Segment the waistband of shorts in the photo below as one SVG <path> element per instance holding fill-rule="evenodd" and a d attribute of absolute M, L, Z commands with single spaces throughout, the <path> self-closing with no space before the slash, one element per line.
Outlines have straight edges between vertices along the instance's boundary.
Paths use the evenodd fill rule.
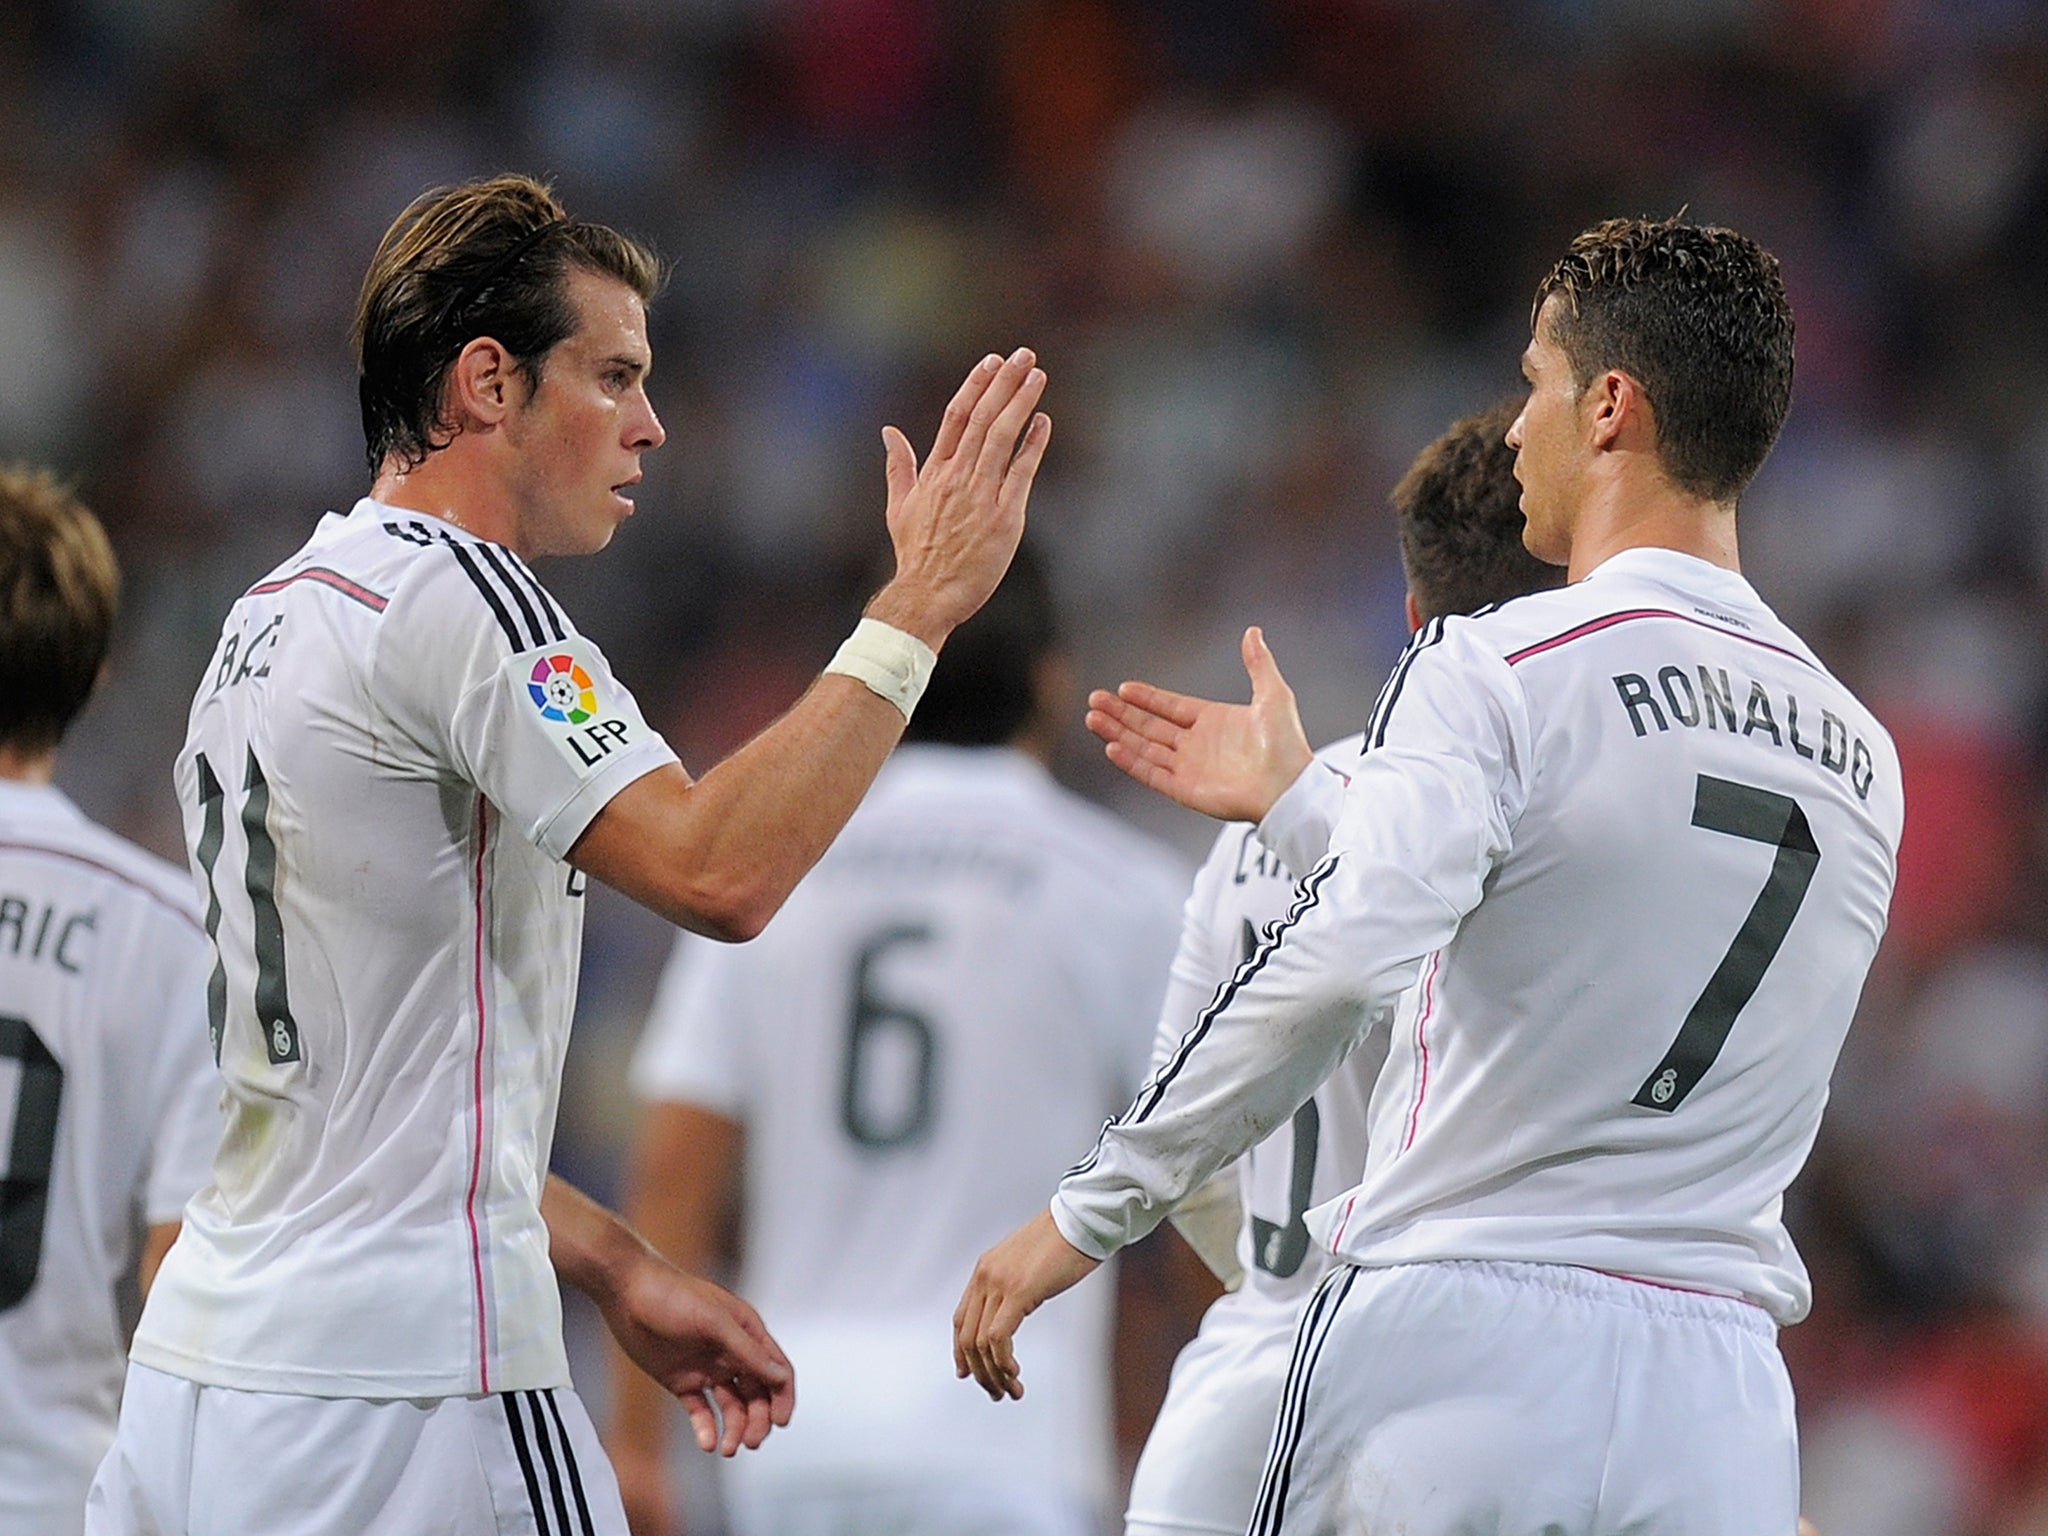
<path fill-rule="evenodd" d="M 1454 1270 L 1587 1301 L 1620 1307 L 1647 1316 L 1717 1322 L 1775 1341 L 1779 1325 L 1761 1306 L 1747 1299 L 1578 1266 L 1501 1260 L 1453 1260 L 1447 1259 L 1391 1268 Z"/>

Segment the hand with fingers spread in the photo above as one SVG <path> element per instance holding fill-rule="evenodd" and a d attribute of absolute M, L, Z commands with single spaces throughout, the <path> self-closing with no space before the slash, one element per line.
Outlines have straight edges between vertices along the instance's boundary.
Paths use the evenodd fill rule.
<path fill-rule="evenodd" d="M 1030 349 L 1021 347 L 1006 359 L 990 355 L 967 377 L 948 406 L 930 452 L 921 467 L 908 439 L 893 426 L 884 429 L 888 499 L 886 518 L 896 557 L 896 575 L 868 605 L 867 615 L 911 633 L 937 649 L 951 630 L 981 607 L 1003 576 L 1021 537 L 1029 494 L 1051 433 L 1051 418 L 1035 409 L 1047 382 Z"/>
<path fill-rule="evenodd" d="M 794 1407 L 794 1373 L 752 1306 L 713 1283 L 687 1274 L 647 1247 L 608 1294 L 594 1295 L 608 1328 L 626 1355 L 683 1403 L 700 1449 L 730 1457 L 741 1447 L 758 1448 L 773 1427 L 787 1425 Z"/>
<path fill-rule="evenodd" d="M 972 1376 L 994 1401 L 1022 1398 L 1025 1390 L 1012 1345 L 1022 1320 L 1051 1297 L 1065 1291 L 1099 1267 L 1100 1262 L 1079 1252 L 1061 1235 L 1049 1212 L 1044 1211 L 982 1255 L 954 1316 L 954 1359 L 958 1378 Z"/>
<path fill-rule="evenodd" d="M 1139 782 L 1185 806 L 1221 820 L 1259 821 L 1313 759 L 1291 692 L 1258 627 L 1246 630 L 1240 651 L 1253 688 L 1249 705 L 1231 705 L 1177 693 L 1142 682 L 1124 682 L 1114 694 L 1099 690 L 1090 694 L 1086 727 L 1104 742 L 1108 759 Z"/>

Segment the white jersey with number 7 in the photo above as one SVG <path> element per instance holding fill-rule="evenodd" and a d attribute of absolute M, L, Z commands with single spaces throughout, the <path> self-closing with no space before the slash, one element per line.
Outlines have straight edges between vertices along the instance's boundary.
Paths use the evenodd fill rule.
<path fill-rule="evenodd" d="M 1782 1197 L 1815 1138 L 1831 1072 L 1885 924 L 1904 809 L 1897 758 L 1886 731 L 1738 575 L 1665 549 L 1617 554 L 1575 585 L 1422 627 L 1381 694 L 1335 830 L 1289 823 L 1284 802 L 1261 828 L 1287 862 L 1309 869 L 1294 909 L 1055 1196 L 1054 1217 L 1076 1247 L 1101 1255 L 1142 1232 L 1209 1172 L 1288 1117 L 1379 1014 L 1419 977 L 1421 1006 L 1396 1035 L 1373 1097 L 1369 1163 L 1358 1187 L 1310 1213 L 1309 1230 L 1340 1258 L 1368 1266 L 1465 1259 L 1564 1264 L 1751 1300 L 1783 1324 L 1805 1315 L 1811 1286 L 1781 1220 Z"/>

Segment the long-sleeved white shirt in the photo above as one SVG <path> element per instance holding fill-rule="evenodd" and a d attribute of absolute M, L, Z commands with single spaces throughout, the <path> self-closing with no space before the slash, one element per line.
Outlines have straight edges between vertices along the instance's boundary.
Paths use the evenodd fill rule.
<path fill-rule="evenodd" d="M 1783 1192 L 1811 1149 L 1837 1054 L 1885 924 L 1904 809 L 1896 754 L 1884 729 L 1738 575 L 1666 549 L 1618 554 L 1575 585 L 1422 628 L 1382 692 L 1335 826 L 1285 921 L 1235 976 L 1052 1201 L 1056 1224 L 1080 1250 L 1100 1257 L 1147 1231 L 1185 1192 L 1283 1122 L 1418 977 L 1421 1003 L 1394 1041 L 1372 1101 L 1371 1152 L 1362 1182 L 1309 1214 L 1310 1232 L 1339 1258 L 1366 1265 L 1474 1258 L 1569 1264 L 1749 1299 L 1785 1323 L 1805 1315 L 1811 1286 L 1780 1219 Z M 1284 858 L 1309 868 L 1319 817 L 1283 805 L 1261 830 Z"/>

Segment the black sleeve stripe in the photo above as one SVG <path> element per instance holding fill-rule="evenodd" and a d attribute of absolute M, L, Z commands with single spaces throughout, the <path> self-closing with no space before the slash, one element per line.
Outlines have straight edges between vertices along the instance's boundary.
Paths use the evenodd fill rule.
<path fill-rule="evenodd" d="M 466 545 L 447 539 L 447 546 L 473 584 L 485 599 L 514 652 L 523 651 L 540 642 L 523 637 L 500 595 Z"/>
<path fill-rule="evenodd" d="M 1375 706 L 1367 734 L 1365 750 L 1370 751 L 1383 743 L 1393 709 L 1402 691 L 1415 658 L 1423 651 L 1442 640 L 1445 628 L 1445 619 L 1441 616 L 1424 625 L 1416 634 L 1383 688 Z"/>
<path fill-rule="evenodd" d="M 500 549 L 512 569 L 534 596 L 556 642 L 567 641 L 569 627 L 561 609 L 519 556 L 509 549 Z"/>
<path fill-rule="evenodd" d="M 1296 899 L 1284 918 L 1273 924 L 1256 953 L 1243 962 L 1229 980 L 1220 985 L 1216 995 L 1182 1039 L 1169 1063 L 1141 1090 L 1137 1099 L 1123 1115 L 1106 1123 L 1094 1149 L 1065 1176 L 1071 1178 L 1088 1172 L 1099 1160 L 1103 1136 L 1117 1125 L 1141 1123 L 1151 1114 L 1217 1018 L 1242 988 L 1263 968 L 1284 937 L 1319 900 L 1322 888 L 1339 861 L 1337 855 L 1329 855 L 1299 884 Z"/>
<path fill-rule="evenodd" d="M 1328 1274 L 1314 1297 L 1297 1334 L 1296 1345 L 1250 1530 L 1252 1536 L 1277 1536 L 1283 1520 L 1295 1457 L 1302 1437 L 1311 1378 L 1337 1313 L 1359 1273 L 1355 1266 L 1344 1265 Z"/>
<path fill-rule="evenodd" d="M 527 1439 L 526 1431 L 518 1410 L 514 1394 L 505 1393 L 499 1395 L 506 1414 L 517 1459 L 526 1485 L 529 1501 L 539 1536 L 558 1536 L 549 1528 L 539 1483 Z"/>
<path fill-rule="evenodd" d="M 487 542 L 480 542 L 469 547 L 472 553 L 496 575 L 498 588 L 510 596 L 524 622 L 523 629 L 531 637 L 528 646 L 537 647 L 547 644 L 547 636 L 533 605 L 500 557 L 502 552 L 499 547 Z"/>
<path fill-rule="evenodd" d="M 570 1536 L 572 1532 L 564 1490 L 546 1423 L 542 1416 L 537 1393 L 529 1391 L 519 1394 L 526 1398 L 532 1415 L 536 1441 L 542 1462 L 547 1474 L 557 1530 L 564 1536 Z"/>
<path fill-rule="evenodd" d="M 1139 1123 L 1149 1117 L 1215 1021 L 1242 988 L 1261 971 L 1286 934 L 1319 902 L 1321 891 L 1338 862 L 1337 855 L 1329 855 L 1299 884 L 1296 899 L 1285 917 L 1273 925 L 1256 953 L 1239 966 L 1181 1041 L 1173 1059 L 1141 1095 L 1126 1118 L 1126 1123 Z"/>
<path fill-rule="evenodd" d="M 572 1445 L 552 1389 L 544 1389 L 540 1394 L 554 1423 L 563 1454 L 571 1492 L 578 1516 L 582 1536 L 597 1536 Z"/>

